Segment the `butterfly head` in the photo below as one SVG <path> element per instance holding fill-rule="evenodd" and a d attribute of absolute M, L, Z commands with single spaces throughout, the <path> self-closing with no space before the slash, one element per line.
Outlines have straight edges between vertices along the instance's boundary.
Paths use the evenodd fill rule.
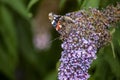
<path fill-rule="evenodd" d="M 61 27 L 59 19 L 62 17 L 60 15 L 52 14 L 54 13 L 49 13 L 49 15 L 48 16 L 51 23 L 54 28 L 58 31 Z"/>

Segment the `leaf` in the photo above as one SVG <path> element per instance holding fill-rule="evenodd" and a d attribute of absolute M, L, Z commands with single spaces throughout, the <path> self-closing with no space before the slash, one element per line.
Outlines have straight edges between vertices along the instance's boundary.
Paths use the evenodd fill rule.
<path fill-rule="evenodd" d="M 66 0 L 60 0 L 60 6 L 59 4 L 60 8 L 61 10 L 64 6 L 66 2 Z"/>
<path fill-rule="evenodd" d="M 80 9 L 82 4 L 83 0 L 77 0 L 78 4 L 78 9 Z"/>
<path fill-rule="evenodd" d="M 56 78 L 57 74 L 56 71 L 53 71 L 49 73 L 49 75 L 43 80 L 57 80 L 57 76 Z"/>
<path fill-rule="evenodd" d="M 99 4 L 100 0 L 84 0 L 83 5 L 82 3 L 81 9 L 83 9 L 94 8 L 98 8 L 99 6 Z"/>
<path fill-rule="evenodd" d="M 28 15 L 27 9 L 23 3 L 22 0 L 4 0 L 4 3 L 7 4 L 13 9 L 17 12 L 22 16 L 27 19 L 28 19 L 29 16 Z"/>
<path fill-rule="evenodd" d="M 120 47 L 120 22 L 115 26 L 116 28 L 116 30 L 114 36 L 113 34 L 114 38 L 115 39 L 116 39 Z"/>
<path fill-rule="evenodd" d="M 28 5 L 27 10 L 29 11 L 32 6 L 39 1 L 37 0 L 31 0 Z"/>
<path fill-rule="evenodd" d="M 0 36 L 1 38 L 0 43 L 1 41 L 0 46 L 0 60 L 1 58 L 0 63 L 1 66 L 0 69 L 1 70 L 6 74 L 8 75 L 6 76 L 12 77 L 13 77 L 13 76 L 15 69 L 17 61 L 18 61 L 18 57 L 16 49 L 17 49 L 17 43 L 16 36 L 16 32 L 14 28 L 15 28 L 13 21 L 12 15 L 11 14 L 7 8 L 3 5 L 0 5 L 0 15 L 1 13 L 0 18 L 0 22 L 1 20 L 0 25 Z"/>
<path fill-rule="evenodd" d="M 114 47 L 113 42 L 111 42 L 110 41 L 112 50 L 113 56 L 115 59 L 116 57 Z"/>
<path fill-rule="evenodd" d="M 111 50 L 110 46 L 109 46 L 105 48 L 104 52 L 105 56 L 105 60 L 107 61 L 110 66 L 111 70 L 116 76 L 117 77 L 119 77 L 120 71 L 119 66 L 120 68 L 119 57 L 118 59 L 117 55 L 115 59 L 112 54 L 112 48 Z"/>

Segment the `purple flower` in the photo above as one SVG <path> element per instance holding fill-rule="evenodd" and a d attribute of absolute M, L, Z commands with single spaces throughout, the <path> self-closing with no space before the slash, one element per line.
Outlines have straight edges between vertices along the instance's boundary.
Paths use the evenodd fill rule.
<path fill-rule="evenodd" d="M 97 49 L 95 45 L 96 45 L 96 42 L 89 39 L 86 39 L 83 37 L 80 38 L 79 35 L 80 37 L 80 33 L 73 31 L 69 34 L 68 39 L 67 37 L 65 41 L 64 39 L 62 46 L 63 50 L 61 56 L 60 62 L 61 62 L 60 66 L 58 70 L 58 79 L 61 80 L 87 80 L 89 77 L 88 70 L 90 67 L 90 65 L 95 58 L 96 60 L 96 55 Z"/>
<path fill-rule="evenodd" d="M 91 9 L 88 11 L 81 10 L 77 12 L 75 12 L 69 13 L 63 16 L 58 15 L 58 16 L 51 13 L 49 14 L 49 18 L 51 21 L 52 22 L 54 21 L 57 25 L 53 27 L 58 28 L 56 29 L 61 35 L 61 39 L 63 42 L 61 45 L 61 46 L 63 50 L 61 54 L 60 62 L 60 66 L 58 70 L 58 79 L 61 80 L 87 80 L 90 76 L 88 73 L 88 69 L 90 68 L 90 64 L 91 64 L 93 60 L 97 58 L 96 54 L 99 49 L 103 46 L 107 44 L 111 39 L 111 37 L 110 33 L 108 29 L 109 25 L 114 23 L 120 21 L 120 14 L 119 16 L 120 10 L 120 6 L 118 3 L 117 7 L 111 6 L 107 7 L 106 9 L 102 11 L 95 9 Z M 56 19 L 57 17 L 57 20 L 53 20 Z"/>

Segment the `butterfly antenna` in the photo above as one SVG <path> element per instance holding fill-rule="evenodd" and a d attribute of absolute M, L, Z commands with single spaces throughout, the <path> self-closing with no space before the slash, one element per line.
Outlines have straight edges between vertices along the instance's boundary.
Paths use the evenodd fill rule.
<path fill-rule="evenodd" d="M 50 44 L 56 40 L 60 38 L 58 37 L 54 39 L 49 42 Z"/>

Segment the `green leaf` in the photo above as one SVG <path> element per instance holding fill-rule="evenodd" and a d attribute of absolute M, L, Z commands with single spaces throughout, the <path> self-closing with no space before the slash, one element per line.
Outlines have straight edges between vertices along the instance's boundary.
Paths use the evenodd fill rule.
<path fill-rule="evenodd" d="M 6 53 L 2 47 L 1 45 L 0 48 L 1 46 L 0 51 L 0 66 L 1 64 L 0 69 L 1 73 L 2 72 L 7 76 L 12 79 L 14 78 L 14 69 L 16 68 L 13 67 L 13 63 L 10 58 Z"/>
<path fill-rule="evenodd" d="M 116 31 L 114 35 L 113 34 L 114 38 L 115 39 L 116 39 L 120 47 L 120 22 L 114 27 L 116 27 Z"/>
<path fill-rule="evenodd" d="M 64 6 L 66 2 L 66 0 L 60 0 L 60 6 L 59 4 L 60 8 L 61 10 Z"/>
<path fill-rule="evenodd" d="M 115 59 L 112 54 L 112 48 L 111 50 L 110 46 L 109 46 L 105 48 L 104 52 L 105 56 L 105 60 L 107 61 L 110 66 L 112 73 L 113 73 L 117 76 L 115 77 L 119 77 L 120 71 L 119 66 L 120 68 L 120 65 L 118 57 L 117 58 L 117 55 Z"/>
<path fill-rule="evenodd" d="M 111 42 L 110 41 L 112 50 L 113 56 L 115 59 L 116 57 L 114 47 L 113 42 Z"/>
<path fill-rule="evenodd" d="M 83 9 L 94 8 L 98 8 L 99 6 L 99 4 L 100 0 L 84 0 L 83 5 L 82 3 L 81 9 Z"/>
<path fill-rule="evenodd" d="M 80 9 L 82 4 L 83 0 L 77 0 L 78 4 L 78 9 Z"/>
<path fill-rule="evenodd" d="M 32 6 L 39 1 L 37 0 L 31 0 L 28 5 L 27 10 L 29 11 Z"/>
<path fill-rule="evenodd" d="M 56 71 L 53 71 L 50 73 L 49 74 L 44 80 L 57 80 L 57 75 Z"/>
<path fill-rule="evenodd" d="M 23 3 L 22 0 L 4 0 L 4 3 L 7 4 L 13 9 L 17 12 L 22 16 L 27 19 L 28 19 L 29 16 L 28 15 L 27 9 Z"/>
<path fill-rule="evenodd" d="M 3 5 L 0 5 L 0 15 L 1 13 L 0 18 L 0 36 L 1 38 L 0 43 L 1 41 L 0 46 L 0 63 L 1 67 L 0 65 L 0 70 L 4 72 L 6 74 L 8 75 L 6 76 L 13 77 L 14 72 L 15 70 L 16 64 L 18 60 L 18 57 L 16 49 L 17 49 L 17 44 L 16 33 L 14 24 L 12 15 L 11 14 L 7 8 Z"/>

